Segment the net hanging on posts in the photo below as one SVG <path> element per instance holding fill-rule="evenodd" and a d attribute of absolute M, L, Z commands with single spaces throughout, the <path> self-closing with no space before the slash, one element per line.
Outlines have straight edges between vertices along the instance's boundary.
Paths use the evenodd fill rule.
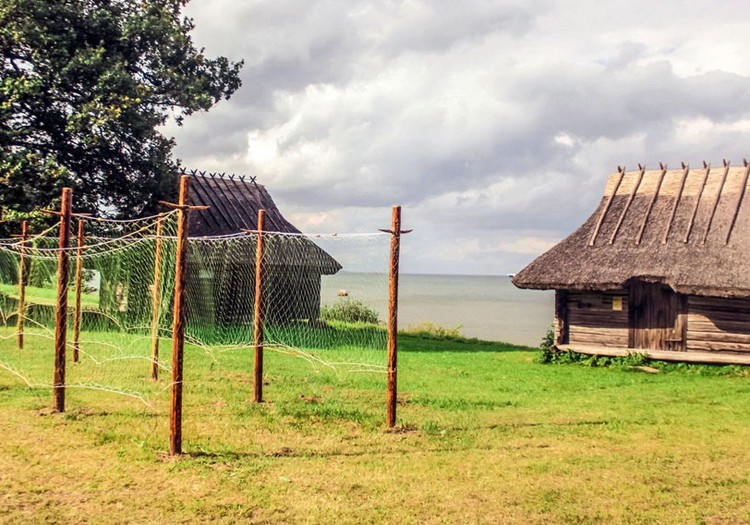
<path fill-rule="evenodd" d="M 72 395 L 89 396 L 75 405 L 89 404 L 106 393 L 132 398 L 149 409 L 165 414 L 169 381 L 177 215 L 173 212 L 137 220 L 121 221 L 83 217 L 83 241 L 68 248 L 72 273 L 80 262 L 81 284 L 79 338 L 69 331 L 66 385 Z M 329 369 L 342 376 L 355 372 L 386 372 L 386 319 L 388 295 L 388 246 L 391 238 L 388 234 L 326 235 L 264 233 L 266 246 L 263 264 L 266 350 L 305 360 L 315 369 Z M 235 358 L 234 369 L 249 374 L 253 339 L 256 233 L 189 239 L 187 293 L 187 374 L 193 364 L 199 371 L 207 362 L 222 365 L 224 357 Z M 36 234 L 29 232 L 27 239 L 0 239 L 0 368 L 32 388 L 53 388 L 53 349 L 58 247 L 58 225 Z M 21 255 L 24 262 L 25 308 L 19 309 Z M 71 282 L 69 293 L 69 316 L 75 316 L 75 282 Z M 19 326 L 24 330 L 24 348 L 18 349 Z M 79 350 L 79 363 L 72 362 L 75 341 Z M 154 359 L 155 339 L 162 355 Z M 200 363 L 189 359 L 200 354 Z M 273 362 L 266 365 L 273 375 Z M 24 323 L 18 323 L 19 311 Z"/>
<path fill-rule="evenodd" d="M 68 295 L 70 326 L 79 328 L 68 332 L 68 362 L 72 363 L 74 346 L 78 346 L 79 364 L 67 368 L 66 388 L 125 394 L 149 405 L 165 386 L 148 383 L 152 359 L 152 320 L 156 320 L 156 328 L 161 337 L 169 337 L 171 288 L 170 279 L 173 269 L 175 214 L 170 213 L 131 221 L 119 221 L 82 217 L 83 241 L 80 246 L 76 241 L 69 249 L 71 265 L 80 281 L 70 283 Z M 54 232 L 56 226 L 22 241 L 0 239 L 0 367 L 11 372 L 32 387 L 51 388 L 52 366 L 49 349 L 54 334 L 57 258 L 60 252 Z M 25 264 L 24 307 L 19 309 L 21 254 Z M 154 316 L 154 278 L 159 273 L 159 302 Z M 20 350 L 14 342 L 23 328 L 24 348 Z M 161 245 L 161 266 L 155 268 L 157 243 Z M 80 288 L 80 309 L 76 307 L 76 288 Z M 23 314 L 23 323 L 16 322 L 19 314 Z"/>
<path fill-rule="evenodd" d="M 383 234 L 347 235 L 311 235 L 264 232 L 265 250 L 262 266 L 265 293 L 262 299 L 264 346 L 268 350 L 301 357 L 317 367 L 326 367 L 343 374 L 356 371 L 385 372 L 386 335 L 384 322 L 387 304 L 388 236 Z M 252 347 L 255 297 L 255 259 L 258 233 L 190 239 L 187 336 L 191 343 L 218 351 Z"/>

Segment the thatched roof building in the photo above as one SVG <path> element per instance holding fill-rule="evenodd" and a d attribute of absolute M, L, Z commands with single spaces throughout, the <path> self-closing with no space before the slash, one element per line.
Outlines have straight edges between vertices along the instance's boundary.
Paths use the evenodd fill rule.
<path fill-rule="evenodd" d="M 727 162 L 721 167 L 619 171 L 610 176 L 599 206 L 579 229 L 523 269 L 512 281 L 518 288 L 557 289 L 556 321 L 558 345 L 590 345 L 600 348 L 596 353 L 621 354 L 629 349 L 684 352 L 660 357 L 690 360 L 716 360 L 715 355 L 684 355 L 693 352 L 732 354 L 733 361 L 745 362 L 750 356 L 750 266 L 747 255 L 750 244 L 750 197 L 747 197 L 750 166 L 732 167 Z"/>
<path fill-rule="evenodd" d="M 301 234 L 299 230 L 282 215 L 266 188 L 256 182 L 254 177 L 230 177 L 192 172 L 188 203 L 209 208 L 190 212 L 189 229 L 191 254 L 188 264 L 193 264 L 195 271 L 187 273 L 198 302 L 210 297 L 217 302 L 209 308 L 197 304 L 193 309 L 188 304 L 188 311 L 205 318 L 205 325 L 222 325 L 245 324 L 251 322 L 255 275 L 255 242 L 253 237 L 229 239 L 225 241 L 201 242 L 201 238 L 233 235 L 245 230 L 257 230 L 258 210 L 265 210 L 264 231 L 285 234 Z M 321 276 L 334 274 L 343 268 L 334 258 L 312 241 L 304 236 L 266 236 L 266 298 L 267 319 L 274 321 L 315 320 L 319 316 Z"/>

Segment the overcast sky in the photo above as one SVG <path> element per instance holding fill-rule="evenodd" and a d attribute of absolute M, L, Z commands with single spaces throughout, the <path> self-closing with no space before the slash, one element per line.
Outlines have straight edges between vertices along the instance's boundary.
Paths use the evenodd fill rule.
<path fill-rule="evenodd" d="M 619 165 L 656 167 L 660 161 L 676 168 L 682 160 L 697 166 L 704 159 L 718 166 L 724 157 L 737 164 L 750 154 L 750 37 L 746 22 L 750 7 L 745 0 L 663 1 L 530 0 L 520 2 L 485 0 L 358 1 L 354 0 L 193 0 L 185 12 L 195 20 L 194 40 L 209 54 L 244 60 L 243 85 L 232 99 L 165 131 L 177 139 L 176 155 L 190 168 L 255 175 L 266 185 L 284 215 L 305 232 L 361 232 L 389 226 L 391 204 L 402 204 L 404 228 L 415 228 L 404 240 L 402 269 L 409 273 L 512 274 L 576 228 L 598 204 L 607 177 Z"/>

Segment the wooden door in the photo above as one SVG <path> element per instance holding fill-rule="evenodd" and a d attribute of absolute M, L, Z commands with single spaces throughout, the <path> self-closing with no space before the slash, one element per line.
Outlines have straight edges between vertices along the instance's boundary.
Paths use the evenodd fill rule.
<path fill-rule="evenodd" d="M 633 281 L 629 287 L 629 347 L 637 349 L 668 350 L 680 349 L 682 337 L 681 330 L 676 330 L 681 303 L 680 298 L 671 288 L 658 284 Z"/>

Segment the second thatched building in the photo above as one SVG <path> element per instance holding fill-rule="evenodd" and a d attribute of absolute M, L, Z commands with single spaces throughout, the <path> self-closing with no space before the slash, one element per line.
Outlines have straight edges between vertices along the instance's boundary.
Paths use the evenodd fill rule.
<path fill-rule="evenodd" d="M 620 169 L 610 177 L 598 208 L 579 229 L 523 269 L 512 281 L 518 288 L 555 289 L 555 341 L 559 349 L 599 355 L 616 356 L 636 352 L 667 360 L 750 364 L 750 203 L 747 196 L 750 166 L 732 167 L 726 161 L 721 168 L 692 168 L 625 171 Z"/>

